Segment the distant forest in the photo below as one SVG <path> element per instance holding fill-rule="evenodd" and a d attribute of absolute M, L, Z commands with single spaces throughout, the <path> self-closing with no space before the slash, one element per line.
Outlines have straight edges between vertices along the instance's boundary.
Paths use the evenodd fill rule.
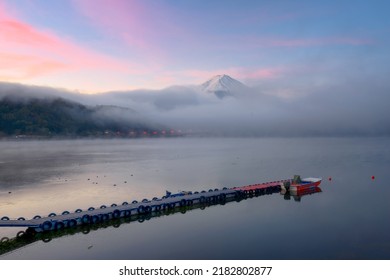
<path fill-rule="evenodd" d="M 111 106 L 102 106 L 90 107 L 74 102 L 60 98 L 44 99 L 33 98 L 25 100 L 18 100 L 11 97 L 6 97 L 0 100 L 0 137 L 15 136 L 36 136 L 53 137 L 58 136 L 75 137 L 98 136 L 124 136 L 129 135 L 130 131 L 134 135 L 139 135 L 146 131 L 150 132 L 153 128 L 147 125 L 135 121 L 130 118 L 120 118 L 110 117 L 106 112 L 115 109 Z M 126 113 L 130 116 L 136 113 L 128 108 Z M 102 111 L 106 114 L 101 115 Z"/>

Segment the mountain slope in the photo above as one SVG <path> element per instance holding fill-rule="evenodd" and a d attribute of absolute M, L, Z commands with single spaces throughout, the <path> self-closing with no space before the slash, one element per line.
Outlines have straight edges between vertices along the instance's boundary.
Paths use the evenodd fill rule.
<path fill-rule="evenodd" d="M 248 90 L 248 87 L 236 80 L 227 75 L 217 75 L 212 78 L 204 83 L 200 86 L 201 90 L 206 93 L 212 93 L 216 95 L 217 97 L 221 99 L 228 96 L 233 96 L 237 93 L 239 93 Z"/>

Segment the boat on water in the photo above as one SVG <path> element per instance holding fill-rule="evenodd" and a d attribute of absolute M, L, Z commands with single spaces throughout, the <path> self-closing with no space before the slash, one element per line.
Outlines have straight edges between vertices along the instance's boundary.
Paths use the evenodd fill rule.
<path fill-rule="evenodd" d="M 312 177 L 300 179 L 302 178 L 298 175 L 294 175 L 294 178 L 290 180 L 285 180 L 282 186 L 282 191 L 284 188 L 284 190 L 292 192 L 301 192 L 313 190 L 319 186 L 322 180 L 322 178 L 316 178 Z"/>

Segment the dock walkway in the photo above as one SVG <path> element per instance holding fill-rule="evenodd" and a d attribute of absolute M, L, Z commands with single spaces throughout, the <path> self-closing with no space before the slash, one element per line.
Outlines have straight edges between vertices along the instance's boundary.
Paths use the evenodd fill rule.
<path fill-rule="evenodd" d="M 183 193 L 161 198 L 155 198 L 151 200 L 133 201 L 132 203 L 124 202 L 120 205 L 114 204 L 107 206 L 103 205 L 98 208 L 91 207 L 86 210 L 78 209 L 73 213 L 66 211 L 58 215 L 51 213 L 46 217 L 42 217 L 38 215 L 31 219 L 26 219 L 22 217 L 15 219 L 11 219 L 5 216 L 0 219 L 0 227 L 26 227 L 37 232 L 43 231 L 58 230 L 75 227 L 87 224 L 94 224 L 114 219 L 138 215 L 139 216 L 156 212 L 171 210 L 180 207 L 185 207 L 200 204 L 220 203 L 232 198 L 238 198 L 250 195 L 263 195 L 281 191 L 283 185 L 286 180 L 277 181 L 232 188 L 214 189 L 207 191 Z"/>

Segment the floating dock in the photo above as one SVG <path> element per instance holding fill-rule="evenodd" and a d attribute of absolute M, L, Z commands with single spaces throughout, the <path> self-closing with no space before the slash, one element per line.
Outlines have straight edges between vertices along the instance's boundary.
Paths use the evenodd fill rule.
<path fill-rule="evenodd" d="M 211 207 L 215 207 L 219 205 L 224 205 L 231 202 L 240 202 L 247 199 L 258 198 L 269 195 L 282 193 L 276 187 L 274 191 L 269 190 L 262 192 L 263 191 L 254 192 L 254 195 L 242 193 L 241 192 L 239 197 L 233 196 L 228 197 L 223 201 L 206 203 L 202 204 L 196 203 L 189 206 L 181 207 L 177 207 L 163 211 L 155 211 L 143 214 L 136 214 L 126 217 L 121 217 L 117 219 L 106 220 L 95 224 L 94 223 L 84 224 L 74 227 L 70 227 L 59 230 L 48 230 L 44 231 L 42 230 L 38 232 L 31 228 L 27 228 L 27 231 L 21 230 L 14 237 L 4 237 L 0 239 L 0 256 L 2 255 L 29 245 L 35 242 L 40 241 L 47 243 L 51 241 L 68 235 L 79 234 L 88 234 L 99 230 L 103 230 L 107 228 L 119 228 L 122 224 L 139 223 L 143 223 L 155 218 L 173 215 L 178 213 L 183 214 L 196 210 L 205 210 Z"/>
<path fill-rule="evenodd" d="M 103 205 L 98 208 L 91 207 L 86 210 L 78 209 L 72 213 L 66 210 L 60 214 L 52 213 L 45 217 L 37 215 L 31 219 L 26 219 L 22 217 L 15 219 L 11 219 L 5 216 L 0 219 L 0 227 L 28 227 L 27 232 L 43 232 L 68 228 L 74 228 L 81 225 L 96 224 L 116 219 L 136 217 L 140 217 L 154 213 L 158 213 L 175 210 L 177 208 L 183 208 L 198 205 L 207 205 L 227 202 L 227 200 L 240 199 L 250 196 L 256 196 L 280 192 L 285 183 L 292 180 L 282 180 L 239 187 L 218 189 L 209 189 L 208 191 L 194 192 L 184 192 L 159 198 L 154 198 L 151 200 L 145 199 L 140 202 L 136 201 L 130 202 L 123 202 L 121 205 L 113 204 L 109 206 Z"/>

